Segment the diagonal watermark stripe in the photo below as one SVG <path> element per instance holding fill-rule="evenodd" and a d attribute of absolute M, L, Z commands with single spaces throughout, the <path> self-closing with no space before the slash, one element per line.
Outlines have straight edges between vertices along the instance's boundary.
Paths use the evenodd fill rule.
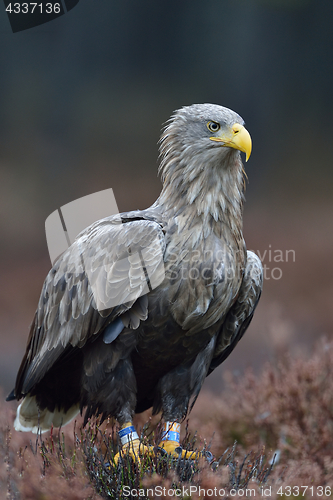
<path fill-rule="evenodd" d="M 49 215 L 45 222 L 46 239 L 52 266 L 55 261 L 73 242 L 80 232 L 95 222 L 108 216 L 119 214 L 119 212 L 112 188 L 91 194 L 73 201 L 63 206 Z"/>
<path fill-rule="evenodd" d="M 67 273 L 79 273 L 78 269 L 73 268 L 75 262 L 83 269 L 88 279 L 93 294 L 97 309 L 101 311 L 128 302 L 134 301 L 141 296 L 150 292 L 162 282 L 165 276 L 162 245 L 154 227 L 142 227 L 143 232 L 141 237 L 141 226 L 136 226 L 137 236 L 132 242 L 126 241 L 128 234 L 128 229 L 119 216 L 119 221 L 113 220 L 113 225 L 101 225 L 98 239 L 91 238 L 86 241 L 82 250 L 78 247 L 73 248 L 73 254 L 72 263 L 65 266 Z M 50 257 L 52 264 L 67 250 L 82 231 L 95 222 L 106 217 L 119 214 L 112 188 L 77 199 L 67 204 L 50 214 L 45 223 L 46 238 Z"/>

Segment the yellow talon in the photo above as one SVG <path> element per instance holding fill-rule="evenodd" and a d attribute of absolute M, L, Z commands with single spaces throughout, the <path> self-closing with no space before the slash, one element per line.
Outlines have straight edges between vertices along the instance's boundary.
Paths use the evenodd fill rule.
<path fill-rule="evenodd" d="M 121 449 L 114 457 L 114 461 L 115 465 L 118 465 L 119 459 L 126 455 L 130 457 L 136 462 L 141 463 L 141 456 L 154 456 L 154 448 L 148 445 L 144 445 L 140 440 L 138 435 L 131 421 L 130 421 L 123 424 L 119 432 L 119 436 L 121 443 Z M 205 453 L 184 449 L 180 446 L 179 442 L 180 424 L 176 422 L 168 422 L 163 423 L 163 438 L 159 445 L 162 450 L 173 457 L 194 460 L 204 456 L 211 462 L 211 458 L 207 456 L 207 452 Z"/>
<path fill-rule="evenodd" d="M 179 451 L 177 454 L 176 448 L 181 449 L 179 443 L 176 441 L 168 440 L 164 440 L 166 441 L 162 441 L 159 443 L 159 447 L 163 449 L 168 453 L 175 457 L 178 457 L 179 455 Z"/>
<path fill-rule="evenodd" d="M 202 453 L 197 451 L 189 450 L 182 449 L 181 457 L 185 459 L 195 460 L 203 456 L 203 454 Z"/>
<path fill-rule="evenodd" d="M 184 459 L 189 459 L 194 460 L 203 456 L 204 455 L 200 452 L 199 452 L 188 450 L 183 449 L 177 441 L 168 440 L 164 441 L 160 441 L 159 447 L 163 449 L 172 456 L 178 458 L 179 456 Z"/>
<path fill-rule="evenodd" d="M 114 461 L 117 466 L 120 458 L 126 455 L 130 456 L 134 460 L 141 464 L 141 460 L 140 456 L 150 455 L 150 456 L 154 454 L 153 447 L 144 445 L 139 439 L 135 439 L 123 445 L 121 451 L 117 453 L 114 457 Z"/>

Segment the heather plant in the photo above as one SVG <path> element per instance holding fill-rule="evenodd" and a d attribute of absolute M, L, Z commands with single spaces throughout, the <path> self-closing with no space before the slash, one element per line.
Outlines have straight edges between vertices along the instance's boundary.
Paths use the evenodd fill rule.
<path fill-rule="evenodd" d="M 333 343 L 324 338 L 318 342 L 311 357 L 305 359 L 301 356 L 294 358 L 289 354 L 284 354 L 274 366 L 267 364 L 259 376 L 255 376 L 252 370 L 248 370 L 244 376 L 233 376 L 229 373 L 225 374 L 226 388 L 222 398 L 213 398 L 209 400 L 210 407 L 209 423 L 203 409 L 208 403 L 205 399 L 192 420 L 192 425 L 200 427 L 201 432 L 206 433 L 214 429 L 218 438 L 214 440 L 218 453 L 227 445 L 237 440 L 238 444 L 244 451 L 262 446 L 270 453 L 277 453 L 275 470 L 285 477 L 286 484 L 325 485 L 333 486 Z"/>
<path fill-rule="evenodd" d="M 148 498 L 155 498 L 153 491 L 179 492 L 178 498 L 186 498 L 189 491 L 194 493 L 189 496 L 196 498 L 195 493 L 199 488 L 226 492 L 232 489 L 236 490 L 246 488 L 251 480 L 255 480 L 257 489 L 266 483 L 272 468 L 262 453 L 249 453 L 240 462 L 237 457 L 236 444 L 226 450 L 218 460 L 208 460 L 204 458 L 189 460 L 171 457 L 158 450 L 156 444 L 160 439 L 161 435 L 159 427 L 150 433 L 155 446 L 156 454 L 152 457 L 144 457 L 138 462 L 125 455 L 117 466 L 112 461 L 119 447 L 115 443 L 114 425 L 102 428 L 95 422 L 77 432 L 75 428 L 72 441 L 60 431 L 55 436 L 52 431 L 48 437 L 38 436 L 35 441 L 20 447 L 16 454 L 10 451 L 11 434 L 8 428 L 4 434 L 6 438 L 5 452 L 7 498 L 16 499 L 42 499 L 67 498 L 71 500 L 103 498 L 134 498 L 130 492 L 152 491 Z M 183 446 L 193 448 L 195 440 L 188 435 L 183 439 Z M 165 496 L 177 496 L 170 493 Z M 71 443 L 68 448 L 67 440 Z"/>
<path fill-rule="evenodd" d="M 137 417 L 136 426 L 142 430 L 142 441 L 154 447 L 155 455 L 143 457 L 139 463 L 124 455 L 117 467 L 112 460 L 118 449 L 117 427 L 111 421 L 99 426 L 98 421 L 92 421 L 83 429 L 80 420 L 61 429 L 37 436 L 15 432 L 12 428 L 13 411 L 2 403 L 0 414 L 0 478 L 1 498 L 49 500 L 56 498 L 72 500 L 106 498 L 136 498 L 140 492 L 147 498 L 242 498 L 249 496 L 260 498 L 267 496 L 274 499 L 289 498 L 328 498 L 333 490 L 333 343 L 323 339 L 317 345 L 312 355 L 307 359 L 286 354 L 273 365 L 268 363 L 258 377 L 250 370 L 238 377 L 225 373 L 226 387 L 220 396 L 204 393 L 199 399 L 182 437 L 182 446 L 186 448 L 204 450 L 207 457 L 194 460 L 172 458 L 157 449 L 162 435 L 158 417 L 151 417 L 148 412 Z M 210 438 L 208 444 L 202 437 Z"/>

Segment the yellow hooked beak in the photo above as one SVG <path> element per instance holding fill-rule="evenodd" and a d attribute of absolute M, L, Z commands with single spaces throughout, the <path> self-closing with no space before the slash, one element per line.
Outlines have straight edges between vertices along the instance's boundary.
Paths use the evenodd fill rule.
<path fill-rule="evenodd" d="M 251 155 L 252 147 L 252 142 L 251 137 L 249 133 L 244 126 L 236 122 L 228 131 L 221 130 L 221 132 L 215 136 L 210 137 L 210 140 L 223 143 L 222 146 L 226 147 L 230 147 L 241 151 L 246 154 L 246 163 Z"/>

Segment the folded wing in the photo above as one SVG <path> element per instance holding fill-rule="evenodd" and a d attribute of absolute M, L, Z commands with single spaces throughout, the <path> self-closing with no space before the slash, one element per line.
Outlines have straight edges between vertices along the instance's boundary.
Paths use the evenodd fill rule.
<path fill-rule="evenodd" d="M 165 244 L 162 228 L 157 222 L 143 218 L 137 212 L 135 218 L 115 216 L 109 217 L 97 222 L 81 233 L 68 250 L 60 256 L 46 278 L 30 333 L 26 351 L 17 378 L 14 396 L 18 399 L 29 392 L 41 379 L 68 347 L 79 348 L 83 347 L 89 338 L 102 331 L 116 319 L 120 317 L 125 326 L 136 329 L 147 316 L 147 301 L 138 300 L 163 281 L 164 277 L 163 257 Z M 110 342 L 121 329 L 118 325 L 106 334 L 106 342 Z"/>

